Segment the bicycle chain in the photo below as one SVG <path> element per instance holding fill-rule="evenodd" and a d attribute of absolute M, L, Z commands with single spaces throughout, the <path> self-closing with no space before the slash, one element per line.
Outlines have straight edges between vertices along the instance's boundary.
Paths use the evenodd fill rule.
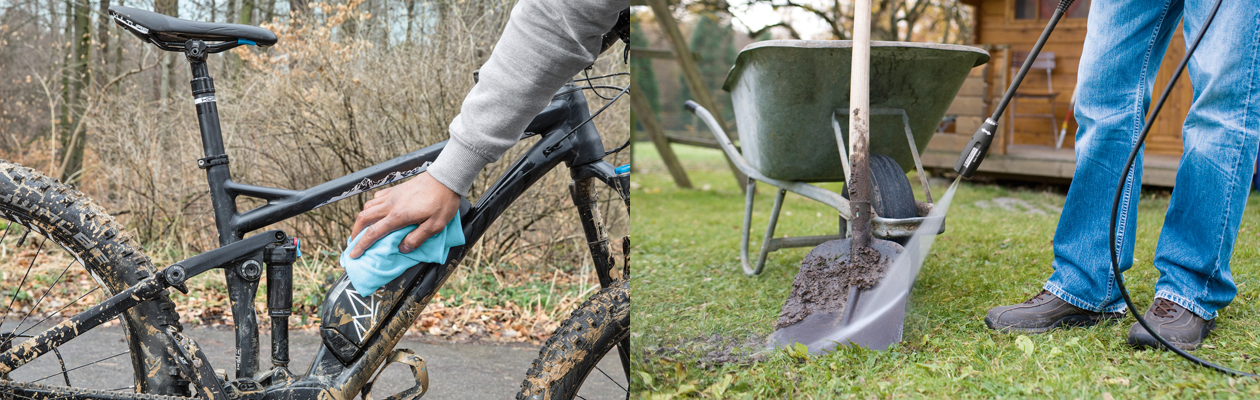
<path fill-rule="evenodd" d="M 188 397 L 135 393 L 115 391 L 70 387 L 47 385 L 32 383 L 11 381 L 0 381 L 0 389 L 14 388 L 19 389 L 46 391 L 54 393 L 55 398 L 62 399 L 80 396 L 126 398 L 141 400 L 184 400 L 195 399 L 195 397 Z"/>

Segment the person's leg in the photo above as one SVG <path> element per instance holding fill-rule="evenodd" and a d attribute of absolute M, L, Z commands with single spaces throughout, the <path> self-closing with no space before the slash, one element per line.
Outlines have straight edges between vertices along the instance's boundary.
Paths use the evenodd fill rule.
<path fill-rule="evenodd" d="M 1161 275 L 1156 285 L 1156 297 L 1169 300 L 1208 320 L 1215 318 L 1217 311 L 1230 303 L 1237 292 L 1230 273 L 1230 260 L 1249 191 L 1249 182 L 1257 157 L 1257 148 L 1260 141 L 1260 3 L 1253 1 L 1224 1 L 1219 12 L 1191 60 L 1188 73 L 1194 88 L 1194 100 L 1183 127 L 1183 152 L 1175 186 L 1157 247 L 1154 262 Z M 1200 32 L 1215 0 L 1187 0 L 1184 25 L 1187 44 Z"/>
<path fill-rule="evenodd" d="M 1075 113 L 1079 126 L 1076 144 L 1077 165 L 1054 239 L 1054 272 L 1045 285 L 1045 289 L 1073 305 L 1092 312 L 1121 312 L 1126 308 L 1120 299 L 1111 265 L 1109 246 L 1118 246 L 1122 271 L 1131 267 L 1142 166 L 1140 153 L 1133 171 L 1124 177 L 1126 185 L 1120 205 L 1117 223 L 1117 243 L 1109 243 L 1110 217 L 1116 186 L 1121 180 L 1125 161 L 1143 126 L 1157 72 L 1182 12 L 1183 0 L 1141 0 L 1137 1 L 1095 1 L 1090 4 L 1088 31 L 1078 72 L 1078 96 Z"/>
<path fill-rule="evenodd" d="M 1183 0 L 1128 0 L 1124 1 L 1095 1 L 1090 4 L 1087 34 L 1077 74 L 1078 90 L 1075 114 L 1080 127 L 1076 137 L 1077 166 L 1054 239 L 1054 272 L 1045 285 L 1042 293 L 1024 303 L 991 309 L 984 320 L 992 329 L 1039 333 L 1062 325 L 1089 325 L 1103 320 L 1120 318 L 1125 307 L 1120 302 L 1110 264 L 1108 248 L 1109 215 L 1117 183 L 1124 178 L 1129 185 L 1124 194 L 1118 228 L 1122 267 L 1129 268 L 1132 259 L 1137 200 L 1136 185 L 1141 179 L 1141 158 L 1137 161 L 1136 172 L 1122 177 L 1123 164 L 1141 129 L 1158 69 L 1182 12 Z"/>

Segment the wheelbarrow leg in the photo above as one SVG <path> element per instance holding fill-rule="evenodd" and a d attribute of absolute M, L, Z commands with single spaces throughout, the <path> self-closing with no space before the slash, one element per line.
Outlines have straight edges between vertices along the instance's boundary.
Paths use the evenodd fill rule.
<path fill-rule="evenodd" d="M 759 263 L 754 269 L 749 263 L 749 251 L 751 222 L 754 205 L 756 181 L 752 178 L 747 178 L 745 213 L 743 223 L 743 227 L 741 237 L 740 260 L 745 274 L 754 276 L 760 274 L 764 264 Z"/>
<path fill-rule="evenodd" d="M 755 266 L 749 264 L 750 233 L 751 220 L 755 194 L 755 180 L 749 177 L 748 181 L 745 214 L 741 238 L 740 258 L 743 269 L 746 275 L 755 276 L 761 274 L 768 257 L 768 253 L 778 249 L 775 245 L 773 236 L 776 229 L 778 219 L 787 190 L 779 189 L 771 214 L 770 218 Z"/>

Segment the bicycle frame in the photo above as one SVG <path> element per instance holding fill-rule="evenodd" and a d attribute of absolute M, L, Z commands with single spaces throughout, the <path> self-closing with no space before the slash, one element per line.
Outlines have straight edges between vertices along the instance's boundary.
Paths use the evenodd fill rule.
<path fill-rule="evenodd" d="M 526 132 L 541 132 L 538 140 L 470 207 L 465 200 L 460 210 L 466 244 L 451 249 L 446 263 L 417 265 L 418 273 L 403 275 L 405 291 L 374 335 L 364 340 L 361 353 L 344 363 L 332 354 L 323 341 L 308 372 L 298 380 L 288 378 L 287 310 L 278 316 L 273 308 L 272 369 L 260 374 L 258 323 L 254 306 L 260 272 L 246 269 L 250 262 L 266 261 L 270 282 L 273 266 L 284 267 L 293 260 L 271 255 L 297 246 L 284 244 L 291 239 L 278 230 L 243 238 L 244 234 L 315 209 L 424 172 L 447 144 L 441 142 L 302 191 L 249 185 L 232 181 L 221 132 L 213 85 L 205 61 L 207 44 L 192 39 L 182 47 L 193 71 L 192 87 L 205 157 L 197 161 L 199 168 L 205 169 L 221 247 L 170 266 L 129 289 L 0 355 L 0 373 L 12 370 L 128 309 L 138 301 L 148 299 L 167 286 L 182 290 L 185 279 L 213 269 L 224 269 L 235 323 L 237 352 L 235 376 L 239 379 L 267 381 L 276 376 L 276 382 L 246 397 L 289 400 L 324 398 L 350 400 L 360 392 L 422 310 L 456 269 L 470 246 L 478 241 L 491 224 L 518 198 L 549 171 L 565 162 L 573 181 L 569 187 L 584 230 L 601 285 L 606 286 L 619 277 L 597 203 L 595 180 L 610 186 L 629 207 L 629 174 L 617 174 L 614 167 L 602 159 L 605 155 L 600 133 L 589 123 L 590 115 L 582 89 L 568 84 L 531 123 Z M 172 350 L 198 366 L 191 373 L 200 386 L 219 386 L 213 377 L 206 378 L 204 371 L 212 371 L 194 344 L 185 347 L 183 335 L 172 332 Z M 242 195 L 267 200 L 266 204 L 244 212 L 237 211 L 236 198 Z M 207 397 L 217 397 L 214 388 L 200 392 Z M 284 287 L 291 303 L 291 285 L 269 284 Z M 283 275 L 278 282 L 291 282 L 291 275 Z M 269 306 L 274 294 L 268 293 Z"/>

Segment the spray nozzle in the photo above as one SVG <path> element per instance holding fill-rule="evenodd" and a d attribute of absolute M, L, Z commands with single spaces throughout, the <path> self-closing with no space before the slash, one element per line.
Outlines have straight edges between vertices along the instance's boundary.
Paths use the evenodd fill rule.
<path fill-rule="evenodd" d="M 981 126 L 967 143 L 959 157 L 954 168 L 962 177 L 970 178 L 975 172 L 986 155 L 989 148 L 994 138 L 994 133 L 997 129 L 997 123 L 994 119 L 988 118 Z"/>

